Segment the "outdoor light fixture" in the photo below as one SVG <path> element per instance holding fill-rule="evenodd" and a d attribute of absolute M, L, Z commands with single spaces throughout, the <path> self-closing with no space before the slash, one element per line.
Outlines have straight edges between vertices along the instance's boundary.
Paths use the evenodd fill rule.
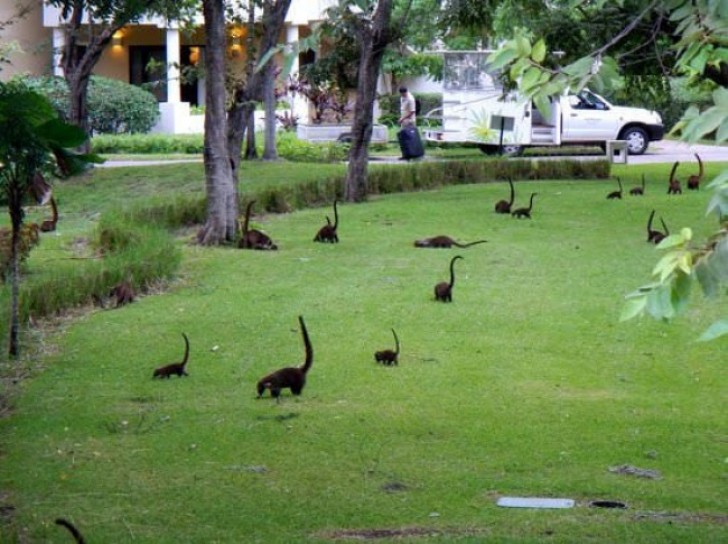
<path fill-rule="evenodd" d="M 111 41 L 111 45 L 114 46 L 122 46 L 122 38 L 123 34 L 119 31 L 117 31 L 117 32 L 113 34 Z"/>

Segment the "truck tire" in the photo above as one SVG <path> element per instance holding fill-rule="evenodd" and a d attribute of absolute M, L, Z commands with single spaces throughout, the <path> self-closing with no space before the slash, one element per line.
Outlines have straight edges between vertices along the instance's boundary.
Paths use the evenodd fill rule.
<path fill-rule="evenodd" d="M 646 131 L 640 127 L 634 126 L 635 127 L 630 127 L 622 132 L 620 139 L 627 141 L 627 149 L 629 154 L 634 155 L 641 155 L 646 151 L 649 144 L 649 139 Z"/>

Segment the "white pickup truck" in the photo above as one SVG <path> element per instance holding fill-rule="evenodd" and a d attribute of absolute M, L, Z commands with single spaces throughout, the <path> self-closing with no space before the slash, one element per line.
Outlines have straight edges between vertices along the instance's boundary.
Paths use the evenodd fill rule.
<path fill-rule="evenodd" d="M 605 148 L 609 140 L 625 140 L 628 153 L 637 155 L 645 152 L 650 142 L 663 139 L 664 127 L 661 117 L 657 112 L 639 108 L 616 106 L 597 94 L 585 89 L 576 94 L 567 93 L 550 98 L 550 111 L 540 112 L 531 101 L 520 99 L 516 93 L 505 93 L 496 74 L 488 71 L 487 62 L 488 51 L 471 52 L 446 52 L 441 115 L 442 124 L 441 128 L 424 130 L 424 139 L 440 142 L 476 142 L 484 152 L 496 152 L 501 146 L 505 153 L 517 154 L 526 146 L 599 145 Z"/>

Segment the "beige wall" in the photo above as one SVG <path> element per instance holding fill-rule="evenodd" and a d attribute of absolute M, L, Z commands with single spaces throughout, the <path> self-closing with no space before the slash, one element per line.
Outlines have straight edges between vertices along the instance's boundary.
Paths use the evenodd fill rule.
<path fill-rule="evenodd" d="M 17 42 L 22 50 L 14 53 L 10 56 L 11 64 L 3 66 L 0 72 L 0 80 L 5 81 L 19 73 L 50 74 L 52 59 L 52 29 L 42 27 L 42 14 L 41 1 L 25 0 L 0 0 L 0 21 L 6 21 L 14 18 L 17 11 L 16 5 L 21 1 L 33 6 L 31 11 L 22 19 L 17 20 L 11 25 L 0 31 L 0 43 Z"/>

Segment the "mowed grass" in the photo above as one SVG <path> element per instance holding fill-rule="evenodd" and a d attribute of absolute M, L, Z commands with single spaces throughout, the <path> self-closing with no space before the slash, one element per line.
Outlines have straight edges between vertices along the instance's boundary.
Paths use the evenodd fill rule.
<path fill-rule="evenodd" d="M 666 196 L 667 166 L 615 168 L 629 188 L 643 170 L 650 173 L 646 197 L 607 201 L 614 181 L 516 182 L 518 206 L 538 191 L 532 221 L 493 214 L 493 204 L 508 194 L 505 183 L 451 187 L 432 192 L 378 197 L 363 205 L 341 205 L 340 245 L 320 245 L 311 241 L 330 209 L 255 218 L 280 246 L 278 253 L 193 247 L 180 235 L 185 254 L 182 277 L 175 288 L 118 310 L 92 312 L 52 338 L 56 351 L 37 363 L 46 368 L 25 384 L 14 414 L 2 422 L 3 446 L 0 487 L 17 510 L 1 541 L 67 542 L 69 536 L 51 522 L 60 515 L 76 521 L 89 542 L 325 542 L 344 531 L 426 533 L 428 542 L 718 542 L 726 539 L 725 450 L 725 342 L 696 343 L 697 335 L 726 310 L 725 300 L 707 303 L 695 292 L 696 304 L 671 325 L 646 319 L 618 323 L 624 295 L 647 281 L 660 252 L 646 242 L 645 221 L 654 207 L 673 230 L 690 225 L 700 239 L 715 228 L 715 219 L 703 217 L 709 192 Z M 303 396 L 255 399 L 255 382 L 269 371 L 304 360 L 297 316 L 304 315 L 316 353 Z M 568 510 L 526 510 L 497 508 L 496 498 L 503 496 L 573 497 L 578 507 Z M 152 369 L 182 357 L 184 331 L 192 345 L 189 378 L 153 381 Z M 414 249 L 413 240 L 443 233 L 465 242 L 486 237 L 489 243 L 462 250 Z M 452 305 L 433 302 L 433 284 L 447 278 L 449 259 L 460 253 Z M 393 347 L 392 326 L 403 341 L 399 367 L 381 367 L 373 361 L 373 351 Z M 658 481 L 610 472 L 608 468 L 626 464 L 661 472 Z M 620 500 L 630 507 L 619 511 L 588 508 L 597 499 Z"/>

